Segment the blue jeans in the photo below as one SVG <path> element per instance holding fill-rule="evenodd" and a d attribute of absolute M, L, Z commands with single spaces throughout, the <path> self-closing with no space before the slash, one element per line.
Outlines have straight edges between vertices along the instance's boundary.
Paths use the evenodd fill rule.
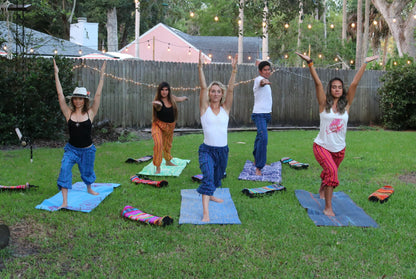
<path fill-rule="evenodd" d="M 257 129 L 257 134 L 255 139 L 254 146 L 253 154 L 255 162 L 256 168 L 261 169 L 265 166 L 267 159 L 267 152 L 268 136 L 267 125 L 271 119 L 271 113 L 254 113 L 250 116 L 256 125 Z"/>
<path fill-rule="evenodd" d="M 81 178 L 86 185 L 90 185 L 95 182 L 96 176 L 94 171 L 94 167 L 95 155 L 96 149 L 94 145 L 84 148 L 79 148 L 75 147 L 68 143 L 67 143 L 63 150 L 65 150 L 61 164 L 61 168 L 57 183 L 59 189 L 63 188 L 72 189 L 72 169 L 74 164 L 78 164 L 78 166 L 81 176 Z"/>
<path fill-rule="evenodd" d="M 197 191 L 199 193 L 205 195 L 211 196 L 215 193 L 216 188 L 221 187 L 221 180 L 224 176 L 228 161 L 228 156 L 229 150 L 228 146 L 220 147 L 210 146 L 205 144 L 201 144 L 199 148 L 199 161 L 200 167 L 203 177 L 202 181 Z"/>

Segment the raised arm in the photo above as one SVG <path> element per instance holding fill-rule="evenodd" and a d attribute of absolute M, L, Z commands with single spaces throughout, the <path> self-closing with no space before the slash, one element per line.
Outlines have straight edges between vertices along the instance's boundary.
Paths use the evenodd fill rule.
<path fill-rule="evenodd" d="M 101 68 L 100 75 L 100 80 L 95 94 L 93 103 L 89 111 L 90 111 L 91 115 L 90 116 L 92 122 L 97 113 L 100 105 L 101 95 L 103 87 L 104 81 L 104 75 L 106 66 L 106 62 L 105 60 Z"/>
<path fill-rule="evenodd" d="M 352 103 L 355 96 L 356 90 L 361 79 L 363 75 L 367 65 L 367 63 L 372 61 L 378 59 L 379 56 L 377 54 L 376 56 L 368 57 L 365 59 L 365 63 L 363 63 L 358 71 L 354 77 L 354 78 L 350 86 L 349 87 L 347 95 L 348 106 L 350 106 Z"/>
<path fill-rule="evenodd" d="M 313 62 L 311 58 L 309 56 L 296 52 L 297 55 L 307 62 L 310 72 L 315 84 L 316 94 L 319 106 L 320 113 L 325 107 L 326 101 L 326 97 L 322 83 L 314 67 L 313 66 Z"/>
<path fill-rule="evenodd" d="M 71 114 L 71 110 L 69 106 L 67 105 L 63 91 L 60 81 L 59 76 L 59 69 L 56 63 L 55 59 L 53 59 L 54 67 L 54 72 L 56 88 L 58 96 L 59 105 L 62 112 L 67 122 L 69 119 Z"/>
<path fill-rule="evenodd" d="M 208 107 L 209 103 L 209 101 L 207 91 L 208 90 L 202 66 L 202 51 L 200 51 L 199 54 L 199 60 L 198 67 L 200 86 L 200 100 L 199 104 L 200 108 L 200 115 L 203 115 Z"/>
<path fill-rule="evenodd" d="M 238 55 L 237 53 L 231 63 L 232 65 L 232 70 L 229 82 L 228 83 L 226 95 L 225 100 L 223 106 L 224 110 L 229 114 L 230 111 L 232 106 L 233 98 L 233 94 L 235 79 L 237 71 L 237 67 Z"/>

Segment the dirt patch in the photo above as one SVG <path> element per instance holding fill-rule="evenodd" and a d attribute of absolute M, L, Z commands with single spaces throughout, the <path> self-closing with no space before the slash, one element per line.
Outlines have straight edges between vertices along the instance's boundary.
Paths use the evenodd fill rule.
<path fill-rule="evenodd" d="M 408 184 L 416 184 L 416 172 L 412 172 L 402 175 L 399 176 L 399 179 L 404 182 Z"/>

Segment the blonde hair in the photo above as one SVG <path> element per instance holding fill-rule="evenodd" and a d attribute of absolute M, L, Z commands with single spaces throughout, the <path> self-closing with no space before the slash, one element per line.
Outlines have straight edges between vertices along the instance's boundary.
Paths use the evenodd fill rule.
<path fill-rule="evenodd" d="M 223 94 L 221 99 L 220 104 L 223 104 L 225 102 L 226 92 L 226 86 L 220 82 L 218 81 L 214 81 L 210 83 L 208 87 L 207 93 L 208 95 L 208 99 L 210 103 L 209 95 L 210 89 L 211 91 L 212 86 L 216 85 L 219 86 Z"/>

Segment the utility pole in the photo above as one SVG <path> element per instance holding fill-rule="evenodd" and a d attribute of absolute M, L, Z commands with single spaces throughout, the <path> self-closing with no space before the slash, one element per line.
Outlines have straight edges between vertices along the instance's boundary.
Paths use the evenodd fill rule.
<path fill-rule="evenodd" d="M 264 1 L 263 18 L 263 30 L 262 49 L 263 49 L 262 54 L 262 60 L 268 60 L 269 51 L 268 50 L 268 26 L 267 22 L 268 10 L 268 4 L 267 0 Z"/>
<path fill-rule="evenodd" d="M 140 58 L 139 53 L 139 46 L 140 28 L 140 0 L 135 0 L 136 5 L 135 8 L 135 57 L 139 59 Z"/>
<path fill-rule="evenodd" d="M 244 27 L 244 8 L 245 0 L 240 0 L 239 11 L 239 23 L 238 21 L 239 27 L 238 46 L 238 64 L 242 64 L 243 62 L 243 54 L 244 56 L 243 47 L 243 41 L 244 35 L 243 37 Z"/>

